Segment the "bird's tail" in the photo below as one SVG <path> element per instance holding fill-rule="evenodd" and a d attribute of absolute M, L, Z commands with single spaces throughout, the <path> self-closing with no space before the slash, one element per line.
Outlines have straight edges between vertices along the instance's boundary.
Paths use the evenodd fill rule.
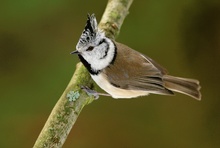
<path fill-rule="evenodd" d="M 200 89 L 201 88 L 199 84 L 199 81 L 197 80 L 185 78 L 176 77 L 168 75 L 164 75 L 163 78 L 163 79 L 165 83 L 165 87 L 170 90 L 173 91 L 181 93 L 192 97 L 198 100 L 201 100 L 201 96 Z"/>

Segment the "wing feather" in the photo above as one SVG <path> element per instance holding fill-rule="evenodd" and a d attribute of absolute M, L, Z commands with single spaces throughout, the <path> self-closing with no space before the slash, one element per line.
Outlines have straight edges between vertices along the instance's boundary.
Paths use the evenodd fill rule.
<path fill-rule="evenodd" d="M 164 83 L 162 79 L 162 76 L 167 72 L 164 68 L 148 57 L 120 43 L 116 42 L 117 50 L 117 55 L 116 59 L 114 63 L 103 70 L 103 72 L 106 76 L 110 83 L 115 84 L 113 85 L 123 89 L 134 90 L 145 90 L 153 93 L 164 94 L 174 94 L 169 90 L 164 87 Z"/>

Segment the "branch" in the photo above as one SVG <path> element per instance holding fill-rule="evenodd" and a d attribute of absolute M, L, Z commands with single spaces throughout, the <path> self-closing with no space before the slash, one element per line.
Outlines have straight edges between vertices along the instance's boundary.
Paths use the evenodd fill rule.
<path fill-rule="evenodd" d="M 76 121 L 80 113 L 84 106 L 92 102 L 94 98 L 85 94 L 80 88 L 80 86 L 85 86 L 92 87 L 93 83 L 91 79 L 89 74 L 85 68 L 81 63 L 78 63 L 74 74 L 67 87 L 53 109 L 39 136 L 34 145 L 34 148 L 55 147 L 62 147 L 72 127 Z M 113 39 L 118 35 L 122 24 L 125 18 L 128 13 L 128 10 L 133 0 L 109 0 L 105 11 L 99 24 L 99 28 L 105 32 L 107 36 Z"/>
<path fill-rule="evenodd" d="M 119 33 L 121 27 L 125 18 L 129 12 L 128 10 L 133 1 L 134 0 L 109 0 L 106 8 L 101 20 L 99 24 L 99 28 L 102 29 L 109 38 L 115 39 Z"/>

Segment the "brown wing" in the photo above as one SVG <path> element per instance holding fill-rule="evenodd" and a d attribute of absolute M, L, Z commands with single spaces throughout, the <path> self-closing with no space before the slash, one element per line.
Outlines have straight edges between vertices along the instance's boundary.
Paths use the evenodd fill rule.
<path fill-rule="evenodd" d="M 153 93 L 164 94 L 173 94 L 172 92 L 164 87 L 164 83 L 162 79 L 162 77 L 166 72 L 167 71 L 154 61 L 148 57 L 147 57 L 140 53 L 122 44 L 116 42 L 117 49 L 117 55 L 116 59 L 113 64 L 106 68 L 103 72 L 106 76 L 110 83 L 115 86 L 123 89 L 136 90 L 145 90 Z"/>

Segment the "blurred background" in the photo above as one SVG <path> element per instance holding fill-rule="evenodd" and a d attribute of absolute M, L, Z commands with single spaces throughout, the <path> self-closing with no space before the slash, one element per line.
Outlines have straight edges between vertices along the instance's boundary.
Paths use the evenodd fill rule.
<path fill-rule="evenodd" d="M 219 86 L 220 80 L 219 76 L 220 68 L 220 0 L 157 0 L 135 1 L 132 5 L 130 11 L 122 27 L 117 41 L 121 42 L 149 56 L 168 69 L 171 75 L 199 79 L 202 86 L 202 101 L 198 101 L 186 96 L 177 93 L 175 97 L 154 95 L 126 100 L 115 100 L 109 97 L 103 97 L 84 108 L 65 143 L 64 148 L 113 148 L 165 147 L 174 148 L 220 148 L 220 101 Z M 99 22 L 105 8 L 107 1 L 99 0 L 83 1 L 69 0 L 19 0 L 2 0 L 0 7 L 0 147 L 8 147 L 24 148 L 32 147 L 53 107 L 67 85 L 75 69 L 75 65 L 79 61 L 77 57 L 69 54 L 73 50 L 85 25 L 87 13 L 95 13 Z"/>

